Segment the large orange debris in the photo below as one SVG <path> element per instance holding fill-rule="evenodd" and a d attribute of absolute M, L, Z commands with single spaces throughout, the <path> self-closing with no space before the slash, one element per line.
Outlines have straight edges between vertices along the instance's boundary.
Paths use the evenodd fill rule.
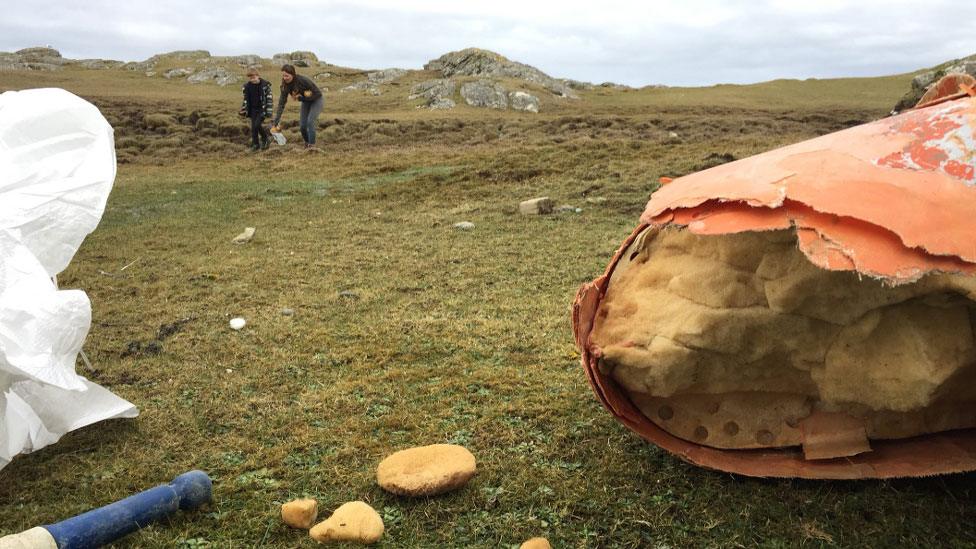
<path fill-rule="evenodd" d="M 580 289 L 573 311 L 574 330 L 586 374 L 599 399 L 626 427 L 694 464 L 754 476 L 821 478 L 880 478 L 937 474 L 976 469 L 976 429 L 937 431 L 937 425 L 957 425 L 951 422 L 918 419 L 918 433 L 893 423 L 891 411 L 882 411 L 866 424 L 834 409 L 809 412 L 809 416 L 782 429 L 783 440 L 797 441 L 795 446 L 773 447 L 777 434 L 761 429 L 745 449 L 716 448 L 710 441 L 741 438 L 737 422 L 725 422 L 725 432 L 691 424 L 670 428 L 672 409 L 665 397 L 695 407 L 697 395 L 649 395 L 634 391 L 642 382 L 630 380 L 630 389 L 624 388 L 604 360 L 604 351 L 593 338 L 594 325 L 611 326 L 597 316 L 609 314 L 605 303 L 612 280 L 623 280 L 619 272 L 645 248 L 644 242 L 678 230 L 706 237 L 777 231 L 794 235 L 796 247 L 810 263 L 826 271 L 846 272 L 894 291 L 917 296 L 914 287 L 939 277 L 951 277 L 947 291 L 965 294 L 976 271 L 976 100 L 957 85 L 955 94 L 937 99 L 922 108 L 675 179 L 653 194 L 633 234 L 625 241 L 603 275 Z M 866 440 L 873 431 L 905 434 L 909 438 Z M 965 423 L 956 412 L 940 408 L 939 415 Z M 630 342 L 617 342 L 615 353 L 626 357 Z M 671 356 L 666 346 L 647 356 Z M 652 421 L 646 412 L 652 405 L 661 414 Z M 907 308 L 891 317 L 912 319 Z M 686 427 L 688 436 L 674 435 Z M 654 261 L 653 255 L 640 261 Z"/>

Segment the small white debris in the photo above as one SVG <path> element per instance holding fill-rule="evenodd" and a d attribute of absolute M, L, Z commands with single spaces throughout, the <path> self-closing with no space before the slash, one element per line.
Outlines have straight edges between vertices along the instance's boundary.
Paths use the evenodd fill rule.
<path fill-rule="evenodd" d="M 244 232 L 236 236 L 233 240 L 233 242 L 239 244 L 243 244 L 248 242 L 252 239 L 255 234 L 256 230 L 254 227 L 246 227 Z"/>
<path fill-rule="evenodd" d="M 539 215 L 551 213 L 553 210 L 553 201 L 548 197 L 541 197 L 524 201 L 519 204 L 519 210 L 521 214 L 528 215 Z"/>
<path fill-rule="evenodd" d="M 453 228 L 460 230 L 471 230 L 475 227 L 474 223 L 467 221 L 463 221 L 453 224 Z"/>
<path fill-rule="evenodd" d="M 230 320 L 229 323 L 230 327 L 235 330 L 241 330 L 246 324 L 245 318 L 237 317 Z"/>
<path fill-rule="evenodd" d="M 229 368 L 224 371 L 228 374 L 229 374 L 233 373 L 233 370 Z"/>

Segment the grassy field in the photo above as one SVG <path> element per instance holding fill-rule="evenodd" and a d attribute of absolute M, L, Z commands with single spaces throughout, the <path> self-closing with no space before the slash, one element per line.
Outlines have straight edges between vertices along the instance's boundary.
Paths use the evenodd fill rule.
<path fill-rule="evenodd" d="M 539 115 L 469 109 L 430 113 L 405 100 L 409 82 L 373 96 L 329 92 L 316 154 L 290 146 L 254 155 L 245 152 L 244 124 L 236 118 L 239 88 L 177 83 L 126 72 L 68 70 L 54 74 L 0 73 L 0 90 L 53 85 L 65 87 L 97 103 L 117 128 L 121 169 L 103 220 L 59 282 L 88 291 L 95 314 L 86 349 L 96 369 L 88 376 L 139 406 L 139 419 L 102 423 L 70 434 L 55 446 L 18 458 L 0 473 L 0 535 L 58 520 L 154 485 L 190 468 L 203 468 L 216 480 L 213 505 L 132 535 L 117 547 L 312 547 L 306 534 L 281 525 L 277 505 L 298 496 L 315 496 L 325 514 L 347 500 L 364 499 L 382 514 L 388 530 L 379 547 L 509 547 L 540 534 L 557 547 L 816 546 L 974 546 L 976 476 L 853 482 L 763 481 L 692 468 L 631 434 L 597 403 L 580 369 L 569 326 L 569 307 L 578 285 L 598 275 L 632 227 L 660 175 L 678 175 L 883 116 L 907 88 L 910 77 L 770 83 L 695 89 L 591 90 L 578 101 L 545 100 Z M 410 499 L 388 495 L 374 484 L 375 465 L 395 449 L 442 442 L 463 443 L 479 458 L 479 473 L 464 490 L 438 498 Z M 543 195 L 583 211 L 530 218 L 517 214 L 517 201 Z M 229 242 L 246 226 L 257 227 L 256 239 L 243 246 Z M 234 315 L 249 321 L 240 333 L 226 327 Z M 451 228 L 458 220 L 476 223 L 470 232 Z M 155 113 L 170 117 L 155 125 L 145 123 Z"/>

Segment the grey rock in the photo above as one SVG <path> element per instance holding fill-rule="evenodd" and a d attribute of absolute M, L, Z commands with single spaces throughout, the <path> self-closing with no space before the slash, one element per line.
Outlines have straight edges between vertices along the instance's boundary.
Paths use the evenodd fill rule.
<path fill-rule="evenodd" d="M 156 66 L 157 60 L 151 58 L 144 61 L 138 62 L 128 62 L 122 65 L 121 69 L 142 72 L 146 71 L 151 70 Z"/>
<path fill-rule="evenodd" d="M 294 309 L 288 308 L 283 308 L 279 311 L 282 316 L 293 316 L 295 313 Z"/>
<path fill-rule="evenodd" d="M 310 67 L 316 65 L 319 61 L 317 57 L 313 52 L 307 51 L 296 51 L 288 53 L 276 53 L 272 59 L 273 63 L 279 66 L 286 64 L 291 64 L 296 67 Z"/>
<path fill-rule="evenodd" d="M 427 105 L 421 105 L 432 110 L 450 109 L 454 108 L 456 104 L 454 100 L 444 97 L 436 97 L 428 101 Z"/>
<path fill-rule="evenodd" d="M 616 90 L 626 90 L 633 89 L 629 86 L 612 82 L 602 82 L 599 86 L 604 88 L 608 88 Z"/>
<path fill-rule="evenodd" d="M 261 60 L 260 56 L 253 54 L 246 54 L 244 55 L 237 56 L 232 59 L 240 66 L 243 67 L 261 67 Z"/>
<path fill-rule="evenodd" d="M 353 299 L 358 300 L 360 295 L 350 290 L 344 290 L 339 292 L 338 293 L 338 297 L 346 299 Z"/>
<path fill-rule="evenodd" d="M 553 210 L 553 201 L 548 197 L 541 197 L 537 198 L 526 200 L 519 203 L 519 212 L 524 215 L 541 215 L 551 213 Z"/>
<path fill-rule="evenodd" d="M 214 82 L 220 86 L 236 83 L 240 78 L 236 75 L 232 74 L 222 67 L 211 67 L 195 73 L 187 78 L 188 82 L 193 83 Z"/>
<path fill-rule="evenodd" d="M 457 222 L 457 223 L 453 224 L 453 229 L 464 230 L 471 230 L 475 228 L 475 224 L 471 222 L 467 221 Z"/>
<path fill-rule="evenodd" d="M 55 64 L 50 63 L 32 62 L 26 63 L 26 68 L 30 70 L 37 71 L 55 71 L 62 70 L 63 66 L 59 63 Z"/>
<path fill-rule="evenodd" d="M 328 72 L 324 72 L 322 73 L 316 74 L 314 77 L 315 80 L 320 80 L 332 77 L 333 75 L 334 74 Z"/>
<path fill-rule="evenodd" d="M 504 109 L 508 107 L 508 101 L 506 91 L 502 86 L 490 80 L 483 79 L 476 81 L 464 83 L 461 87 L 460 94 L 467 104 L 472 106 L 499 109 Z"/>
<path fill-rule="evenodd" d="M 559 97 L 578 98 L 570 87 L 562 81 L 553 78 L 534 67 L 522 63 L 514 62 L 494 52 L 473 48 L 469 48 L 460 51 L 452 52 L 443 55 L 439 58 L 431 61 L 423 67 L 427 70 L 433 70 L 440 71 L 445 77 L 458 76 L 488 76 L 513 78 L 538 84 Z"/>
<path fill-rule="evenodd" d="M 412 87 L 408 100 L 423 99 L 426 101 L 417 108 L 428 108 L 432 110 L 455 108 L 456 104 L 452 98 L 455 92 L 455 84 L 453 80 L 447 79 L 433 79 L 416 84 Z"/>
<path fill-rule="evenodd" d="M 557 213 L 581 213 L 583 209 L 570 205 L 567 204 L 556 207 L 554 211 Z"/>
<path fill-rule="evenodd" d="M 587 82 L 579 81 L 571 79 L 562 79 L 558 80 L 562 82 L 570 88 L 574 90 L 579 90 L 583 91 L 595 89 L 596 86 L 594 84 Z"/>
<path fill-rule="evenodd" d="M 436 97 L 450 97 L 454 95 L 455 89 L 455 82 L 449 79 L 434 79 L 418 83 L 411 88 L 411 92 L 407 99 L 412 100 L 422 98 L 430 100 Z"/>
<path fill-rule="evenodd" d="M 177 68 L 171 69 L 163 73 L 163 77 L 167 79 L 178 78 L 186 77 L 194 73 L 194 69 L 190 67 L 186 67 L 184 68 Z"/>
<path fill-rule="evenodd" d="M 210 52 L 206 50 L 178 50 L 170 52 L 156 55 L 149 59 L 154 59 L 158 60 L 165 57 L 180 60 L 198 60 L 212 57 L 211 56 Z"/>
<path fill-rule="evenodd" d="M 367 73 L 367 79 L 371 82 L 377 84 L 382 84 L 391 82 L 396 80 L 403 76 L 408 71 L 398 68 L 389 68 L 381 70 Z"/>
<path fill-rule="evenodd" d="M 535 113 L 539 112 L 540 103 L 538 98 L 530 94 L 523 91 L 512 91 L 508 97 L 511 108 L 515 110 Z"/>
<path fill-rule="evenodd" d="M 66 63 L 75 64 L 87 69 L 98 70 L 102 70 L 116 68 L 123 66 L 125 62 L 114 60 L 92 59 L 81 59 L 83 60 L 66 61 Z"/>

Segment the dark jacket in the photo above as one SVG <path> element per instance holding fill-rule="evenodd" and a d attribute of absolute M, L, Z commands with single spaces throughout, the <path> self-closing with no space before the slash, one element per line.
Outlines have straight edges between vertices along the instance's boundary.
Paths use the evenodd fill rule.
<path fill-rule="evenodd" d="M 261 78 L 257 85 L 261 87 L 261 94 L 262 100 L 258 111 L 263 111 L 265 117 L 271 117 L 274 103 L 273 98 L 272 86 L 270 82 Z M 241 109 L 242 112 L 249 115 L 252 111 L 258 109 L 251 109 L 248 100 L 248 87 L 252 83 L 246 82 L 242 88 L 243 99 Z"/>
<path fill-rule="evenodd" d="M 322 92 L 312 80 L 302 75 L 295 75 L 289 84 L 282 84 L 277 109 L 274 118 L 275 125 L 279 122 L 289 95 L 293 93 L 297 94 L 297 99 L 302 102 L 314 102 L 323 96 Z M 307 96 L 305 92 L 309 92 Z"/>

